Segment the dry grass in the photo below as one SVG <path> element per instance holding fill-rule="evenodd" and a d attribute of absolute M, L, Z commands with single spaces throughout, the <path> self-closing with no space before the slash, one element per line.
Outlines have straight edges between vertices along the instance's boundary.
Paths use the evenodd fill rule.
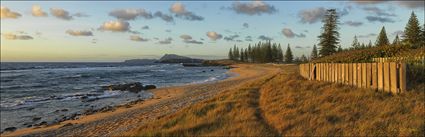
<path fill-rule="evenodd" d="M 278 130 L 281 135 L 312 136 L 310 135 L 344 136 L 423 136 L 425 132 L 425 96 L 422 85 L 422 90 L 409 92 L 401 95 L 393 95 L 381 92 L 377 92 L 367 89 L 359 89 L 348 86 L 322 82 L 305 80 L 299 76 L 292 70 L 281 74 L 265 84 L 261 90 L 261 106 L 265 113 L 265 117 L 270 124 Z M 296 68 L 286 68 L 289 69 L 298 69 Z"/>
<path fill-rule="evenodd" d="M 334 135 L 355 136 L 376 135 L 423 136 L 425 132 L 425 94 L 422 90 L 395 96 L 380 92 L 354 88 L 347 86 L 328 83 L 304 80 L 297 74 L 298 66 L 283 66 L 281 74 L 266 76 L 261 79 L 232 90 L 225 91 L 215 97 L 184 109 L 174 114 L 161 118 L 154 122 L 142 126 L 136 131 L 129 133 L 131 135 L 154 136 L 193 136 L 197 135 L 208 136 L 251 136 L 302 135 Z"/>

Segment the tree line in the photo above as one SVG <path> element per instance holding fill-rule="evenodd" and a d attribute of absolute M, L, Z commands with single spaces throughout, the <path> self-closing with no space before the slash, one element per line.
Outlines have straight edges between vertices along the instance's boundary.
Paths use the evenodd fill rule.
<path fill-rule="evenodd" d="M 401 37 L 397 34 L 391 44 L 386 34 L 385 26 L 382 27 L 380 32 L 377 36 L 376 40 L 373 45 L 371 40 L 367 44 L 358 42 L 357 36 L 355 36 L 350 48 L 343 49 L 340 44 L 339 23 L 339 15 L 336 11 L 336 9 L 328 9 L 322 20 L 323 24 L 321 33 L 318 37 L 319 43 L 313 46 L 309 59 L 304 55 L 294 58 L 289 43 L 284 55 L 280 44 L 272 43 L 270 41 L 264 42 L 259 42 L 251 47 L 249 44 L 247 48 L 238 48 L 236 45 L 229 50 L 228 58 L 232 60 L 245 62 L 266 63 L 274 62 L 275 63 L 284 62 L 288 63 L 299 62 L 306 62 L 309 60 L 334 54 L 341 51 L 363 49 L 378 46 L 407 46 L 410 48 L 416 48 L 425 47 L 425 24 L 421 27 L 416 15 L 412 12 L 408 22 L 405 27 L 404 33 Z"/>
<path fill-rule="evenodd" d="M 417 18 L 414 12 L 411 13 L 409 20 L 405 27 L 404 33 L 400 38 L 397 34 L 391 44 L 388 38 L 386 33 L 385 26 L 382 27 L 379 34 L 377 36 L 376 40 L 373 45 L 371 40 L 367 44 L 358 42 L 357 36 L 354 36 L 354 39 L 350 47 L 346 49 L 342 49 L 339 43 L 339 33 L 337 30 L 339 29 L 337 25 L 339 24 L 338 19 L 339 19 L 338 15 L 334 9 L 329 9 L 322 22 L 324 22 L 324 26 L 322 28 L 322 33 L 319 37 L 319 44 L 320 49 L 319 54 L 315 45 L 311 54 L 311 59 L 313 59 L 333 54 L 337 52 L 347 50 L 351 50 L 364 49 L 376 46 L 407 46 L 411 48 L 417 48 L 425 46 L 425 24 L 421 27 Z"/>
<path fill-rule="evenodd" d="M 255 43 L 252 47 L 250 43 L 247 48 L 240 48 L 235 45 L 234 46 L 234 47 L 229 49 L 228 57 L 230 60 L 246 62 L 261 63 L 279 63 L 283 62 L 292 63 L 294 59 L 289 43 L 285 54 L 283 54 L 283 51 L 281 47 L 281 44 L 276 43 L 272 43 L 269 41 L 263 42 L 259 41 L 261 42 Z"/>

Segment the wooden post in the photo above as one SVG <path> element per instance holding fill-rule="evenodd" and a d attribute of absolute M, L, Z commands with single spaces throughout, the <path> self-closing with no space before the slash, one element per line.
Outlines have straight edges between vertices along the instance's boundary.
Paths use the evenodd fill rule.
<path fill-rule="evenodd" d="M 398 88 L 397 86 L 399 81 L 398 81 L 397 77 L 398 71 L 397 73 L 398 68 L 397 63 L 393 62 L 391 62 L 390 65 L 390 91 L 393 93 L 398 93 Z"/>
<path fill-rule="evenodd" d="M 389 70 L 390 64 L 386 62 L 384 64 L 384 91 L 385 91 L 389 92 L 390 90 L 390 68 Z"/>
<path fill-rule="evenodd" d="M 406 78 L 406 68 L 407 70 L 406 66 L 407 67 L 405 63 L 400 63 L 399 76 L 399 78 L 400 82 L 399 80 L 400 86 L 400 92 L 405 92 L 407 88 L 406 85 L 406 81 L 407 83 Z"/>
<path fill-rule="evenodd" d="M 378 78 L 377 78 L 378 80 L 378 90 L 380 90 L 384 91 L 384 63 L 378 63 L 378 76 L 377 74 Z"/>
<path fill-rule="evenodd" d="M 352 79 L 353 84 L 351 85 L 356 86 L 357 86 L 357 63 L 353 63 L 353 81 Z"/>
<path fill-rule="evenodd" d="M 362 73 L 361 64 L 363 63 L 357 63 L 357 87 L 362 87 Z"/>
<path fill-rule="evenodd" d="M 378 89 L 378 72 L 377 63 L 372 63 L 372 83 L 371 87 L 376 90 Z"/>
<path fill-rule="evenodd" d="M 366 87 L 367 83 L 367 63 L 362 63 L 361 70 L 362 68 L 362 83 L 361 81 L 362 85 L 362 88 L 366 88 L 367 86 Z"/>
<path fill-rule="evenodd" d="M 371 63 L 366 63 L 366 72 L 367 70 L 366 77 L 366 88 L 370 88 L 372 84 L 371 81 L 372 77 L 371 79 L 372 75 L 372 72 Z"/>

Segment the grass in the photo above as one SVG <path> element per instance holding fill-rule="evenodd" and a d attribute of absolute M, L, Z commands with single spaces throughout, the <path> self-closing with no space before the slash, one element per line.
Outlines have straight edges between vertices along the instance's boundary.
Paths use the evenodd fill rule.
<path fill-rule="evenodd" d="M 399 95 L 393 95 L 381 92 L 377 92 L 366 89 L 359 89 L 348 86 L 322 82 L 305 80 L 298 75 L 298 66 L 281 66 L 282 72 L 276 75 L 265 76 L 261 79 L 231 90 L 225 91 L 210 99 L 191 106 L 175 113 L 142 126 L 136 131 L 129 133 L 130 135 L 147 136 L 237 136 L 275 136 L 279 135 L 292 136 L 306 136 L 315 135 L 322 136 L 326 135 L 361 136 L 389 136 L 423 136 L 425 132 L 425 94 L 423 90 L 425 86 L 419 86 L 418 91 L 412 91 Z"/>

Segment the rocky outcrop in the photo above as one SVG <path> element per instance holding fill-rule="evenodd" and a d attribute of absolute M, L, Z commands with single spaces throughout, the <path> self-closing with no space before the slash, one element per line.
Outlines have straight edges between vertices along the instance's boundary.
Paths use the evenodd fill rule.
<path fill-rule="evenodd" d="M 154 85 L 147 85 L 143 86 L 143 84 L 139 82 L 134 82 L 136 83 L 121 84 L 105 86 L 102 87 L 103 90 L 114 90 L 125 91 L 136 92 L 140 92 L 141 90 L 145 90 L 154 89 L 157 87 Z"/>
<path fill-rule="evenodd" d="M 175 55 L 177 54 L 165 54 L 164 56 L 159 59 L 159 63 L 202 63 L 203 60 L 201 59 L 195 59 L 183 56 Z"/>

